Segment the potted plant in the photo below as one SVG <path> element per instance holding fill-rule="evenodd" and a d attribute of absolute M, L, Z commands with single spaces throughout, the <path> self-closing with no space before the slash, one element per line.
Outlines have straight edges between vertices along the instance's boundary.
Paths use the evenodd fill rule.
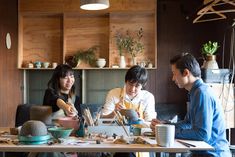
<path fill-rule="evenodd" d="M 78 51 L 75 55 L 71 56 L 67 56 L 65 59 L 66 63 L 67 63 L 71 66 L 73 67 L 77 67 L 80 63 L 82 61 L 83 61 L 91 65 L 92 67 L 95 64 L 96 58 L 95 52 L 98 50 L 98 46 L 94 46 L 86 50 L 78 50 Z"/>
<path fill-rule="evenodd" d="M 120 31 L 117 31 L 116 36 L 115 34 L 116 44 L 119 54 L 120 58 L 119 66 L 120 68 L 124 68 L 126 67 L 125 56 L 124 58 L 124 53 L 127 48 L 127 45 L 129 45 L 129 41 L 127 36 L 123 35 Z"/>
<path fill-rule="evenodd" d="M 216 42 L 208 41 L 207 43 L 203 44 L 202 49 L 202 53 L 204 60 L 204 62 L 202 68 L 209 69 L 217 69 L 219 68 L 217 63 L 216 60 L 216 53 L 219 47 L 219 46 L 218 42 Z"/>
<path fill-rule="evenodd" d="M 73 55 L 68 55 L 70 56 L 66 56 L 65 59 L 66 64 L 67 64 L 74 68 L 75 67 L 76 67 L 80 64 L 76 61 L 78 60 L 75 60 L 75 56 Z"/>
<path fill-rule="evenodd" d="M 136 58 L 138 54 L 142 53 L 144 49 L 144 46 L 142 42 L 141 41 L 141 40 L 143 36 L 143 30 L 144 29 L 140 28 L 136 35 L 137 37 L 137 39 L 136 39 L 133 37 L 131 37 L 131 41 L 129 42 L 132 43 L 128 45 L 129 47 L 127 52 L 130 53 L 130 54 L 132 58 L 132 64 L 135 65 L 137 64 Z"/>
<path fill-rule="evenodd" d="M 119 32 L 117 32 L 115 36 L 116 40 L 116 44 L 119 54 L 119 56 L 123 56 L 124 54 L 124 50 L 125 50 L 127 46 L 126 47 L 127 43 L 127 40 L 125 36 L 124 36 Z"/>
<path fill-rule="evenodd" d="M 143 36 L 143 30 L 141 27 L 136 34 L 137 35 L 131 35 L 131 33 L 127 30 L 125 35 L 121 34 L 120 31 L 118 31 L 115 37 L 116 37 L 116 43 L 119 53 L 119 54 L 121 58 L 120 63 L 120 68 L 121 66 L 122 60 L 124 52 L 126 52 L 130 54 L 132 58 L 132 64 L 135 65 L 136 65 L 136 56 L 140 53 L 142 53 L 144 49 L 144 45 L 142 44 L 141 40 Z"/>

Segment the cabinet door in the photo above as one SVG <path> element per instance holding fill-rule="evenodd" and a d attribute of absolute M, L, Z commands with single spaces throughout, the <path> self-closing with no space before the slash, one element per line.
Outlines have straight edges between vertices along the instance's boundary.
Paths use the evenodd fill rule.
<path fill-rule="evenodd" d="M 234 128 L 235 125 L 234 124 L 235 119 L 234 118 L 234 84 L 227 84 L 211 83 L 212 84 L 208 84 L 213 90 L 216 95 L 219 99 L 220 100 L 224 110 L 224 114 L 226 123 L 226 127 L 229 128 Z"/>

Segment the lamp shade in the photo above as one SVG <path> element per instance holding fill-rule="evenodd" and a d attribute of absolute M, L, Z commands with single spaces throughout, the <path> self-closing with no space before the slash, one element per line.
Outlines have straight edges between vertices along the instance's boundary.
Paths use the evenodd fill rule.
<path fill-rule="evenodd" d="M 107 9 L 109 6 L 109 0 L 80 0 L 80 8 L 86 10 L 98 10 Z"/>

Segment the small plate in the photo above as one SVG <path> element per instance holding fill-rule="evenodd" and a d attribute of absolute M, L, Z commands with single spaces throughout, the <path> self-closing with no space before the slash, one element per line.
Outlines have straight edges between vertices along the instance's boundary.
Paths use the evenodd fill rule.
<path fill-rule="evenodd" d="M 44 136 L 18 136 L 20 142 L 27 142 L 25 143 L 30 142 L 35 142 L 46 141 L 52 137 L 50 135 L 46 135 Z"/>
<path fill-rule="evenodd" d="M 43 140 L 45 141 L 20 141 L 21 144 L 28 145 L 34 145 L 45 144 L 49 141 L 47 140 Z"/>

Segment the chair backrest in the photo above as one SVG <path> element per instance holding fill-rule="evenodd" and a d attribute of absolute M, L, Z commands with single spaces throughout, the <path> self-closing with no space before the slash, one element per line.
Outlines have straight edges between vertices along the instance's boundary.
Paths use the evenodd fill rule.
<path fill-rule="evenodd" d="M 235 144 L 235 128 L 229 128 L 227 129 L 226 130 L 226 138 L 229 142 L 229 144 L 233 146 L 235 152 L 235 146 L 234 148 Z"/>
<path fill-rule="evenodd" d="M 15 121 L 15 127 L 22 126 L 24 123 L 25 122 L 29 120 L 30 120 L 30 111 L 31 105 L 27 104 L 21 104 L 17 106 Z"/>
<path fill-rule="evenodd" d="M 24 123 L 25 122 L 29 120 L 38 120 L 43 122 L 48 125 L 51 125 L 52 123 L 51 117 L 52 109 L 50 106 L 35 105 L 31 104 L 19 104 L 16 111 L 15 126 L 15 127 L 22 126 Z"/>

